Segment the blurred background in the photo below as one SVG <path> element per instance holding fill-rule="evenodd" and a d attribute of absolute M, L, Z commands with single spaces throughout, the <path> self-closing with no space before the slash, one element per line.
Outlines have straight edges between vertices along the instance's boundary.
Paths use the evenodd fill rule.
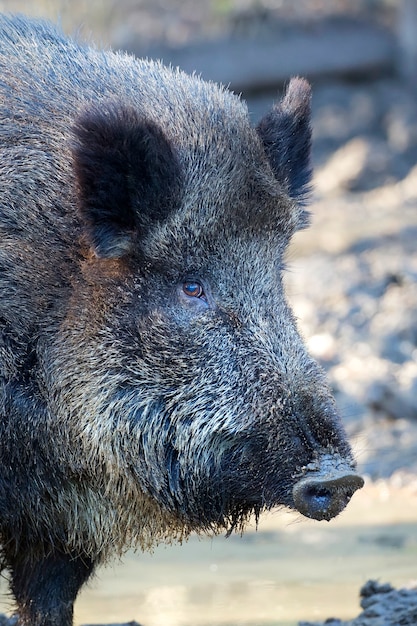
<path fill-rule="evenodd" d="M 158 548 L 155 555 L 128 555 L 125 564 L 106 570 L 81 596 L 76 609 L 76 623 L 138 620 L 147 626 L 294 626 L 300 620 L 322 620 L 332 614 L 345 619 L 358 613 L 357 588 L 369 578 L 388 580 L 397 586 L 417 581 L 417 84 L 417 0 L 48 0 L 40 1 L 8 0 L 0 2 L 0 10 L 46 17 L 59 22 L 66 33 L 141 56 L 157 57 L 209 79 L 222 82 L 247 99 L 254 122 L 272 105 L 291 75 L 304 75 L 313 83 L 314 175 L 311 229 L 297 235 L 289 255 L 288 292 L 311 352 L 327 370 L 367 486 L 355 496 L 347 512 L 327 525 L 305 522 L 280 512 L 262 519 L 258 529 L 243 536 L 202 541 L 193 537 L 186 546 Z M 7 599 L 0 608 L 7 610 Z"/>

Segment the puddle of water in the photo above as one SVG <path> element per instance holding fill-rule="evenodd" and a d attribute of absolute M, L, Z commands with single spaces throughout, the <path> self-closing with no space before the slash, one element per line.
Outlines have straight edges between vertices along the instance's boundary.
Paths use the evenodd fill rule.
<path fill-rule="evenodd" d="M 147 626 L 295 626 L 299 620 L 319 620 L 332 616 L 347 619 L 358 614 L 358 589 L 369 577 L 403 586 L 417 577 L 417 496 L 399 492 L 392 494 L 370 485 L 355 496 L 349 509 L 337 519 L 327 524 L 298 520 L 294 515 L 279 512 L 262 518 L 257 532 L 252 528 L 242 537 L 203 539 L 193 537 L 182 546 L 159 546 L 152 555 L 128 553 L 123 563 L 99 570 L 98 575 L 81 594 L 76 604 L 75 624 L 121 622 L 135 620 Z M 0 611 L 9 610 L 10 604 L 0 602 Z"/>

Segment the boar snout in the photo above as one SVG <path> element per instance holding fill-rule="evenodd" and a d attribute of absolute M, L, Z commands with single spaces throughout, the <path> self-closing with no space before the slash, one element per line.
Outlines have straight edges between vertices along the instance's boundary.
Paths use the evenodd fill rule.
<path fill-rule="evenodd" d="M 307 475 L 297 482 L 293 488 L 293 498 L 296 509 L 305 516 L 319 521 L 324 520 L 328 521 L 339 514 L 347 505 L 355 491 L 363 487 L 364 482 L 362 478 L 349 468 L 344 471 L 337 471 L 333 473 Z"/>

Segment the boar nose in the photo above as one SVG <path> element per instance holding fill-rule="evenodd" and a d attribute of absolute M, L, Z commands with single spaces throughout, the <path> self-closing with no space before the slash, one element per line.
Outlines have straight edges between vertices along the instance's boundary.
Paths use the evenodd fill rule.
<path fill-rule="evenodd" d="M 305 477 L 298 482 L 293 488 L 293 498 L 296 509 L 301 513 L 307 517 L 319 520 L 329 520 L 336 516 L 345 508 L 355 491 L 361 488 L 364 483 L 363 479 L 358 475 L 353 472 L 340 473 L 342 474 L 322 476 L 318 475 Z"/>

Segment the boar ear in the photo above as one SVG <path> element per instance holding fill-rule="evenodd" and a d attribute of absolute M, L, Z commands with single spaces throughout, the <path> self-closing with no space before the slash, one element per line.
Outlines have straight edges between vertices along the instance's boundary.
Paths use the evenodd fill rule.
<path fill-rule="evenodd" d="M 79 212 L 90 242 L 97 256 L 105 258 L 120 258 L 132 252 L 136 241 L 145 235 L 150 226 L 157 221 L 163 221 L 172 209 L 174 193 L 179 181 L 179 167 L 169 143 L 157 125 L 141 116 L 135 109 L 115 103 L 108 103 L 97 108 L 92 107 L 81 114 L 73 128 L 75 139 L 73 146 L 74 164 L 78 187 Z"/>
<path fill-rule="evenodd" d="M 292 78 L 284 96 L 258 124 L 257 131 L 264 145 L 265 151 L 275 175 L 290 197 L 304 204 L 308 198 L 312 172 L 310 163 L 311 135 L 310 117 L 311 113 L 311 89 L 309 83 L 303 78 Z"/>

